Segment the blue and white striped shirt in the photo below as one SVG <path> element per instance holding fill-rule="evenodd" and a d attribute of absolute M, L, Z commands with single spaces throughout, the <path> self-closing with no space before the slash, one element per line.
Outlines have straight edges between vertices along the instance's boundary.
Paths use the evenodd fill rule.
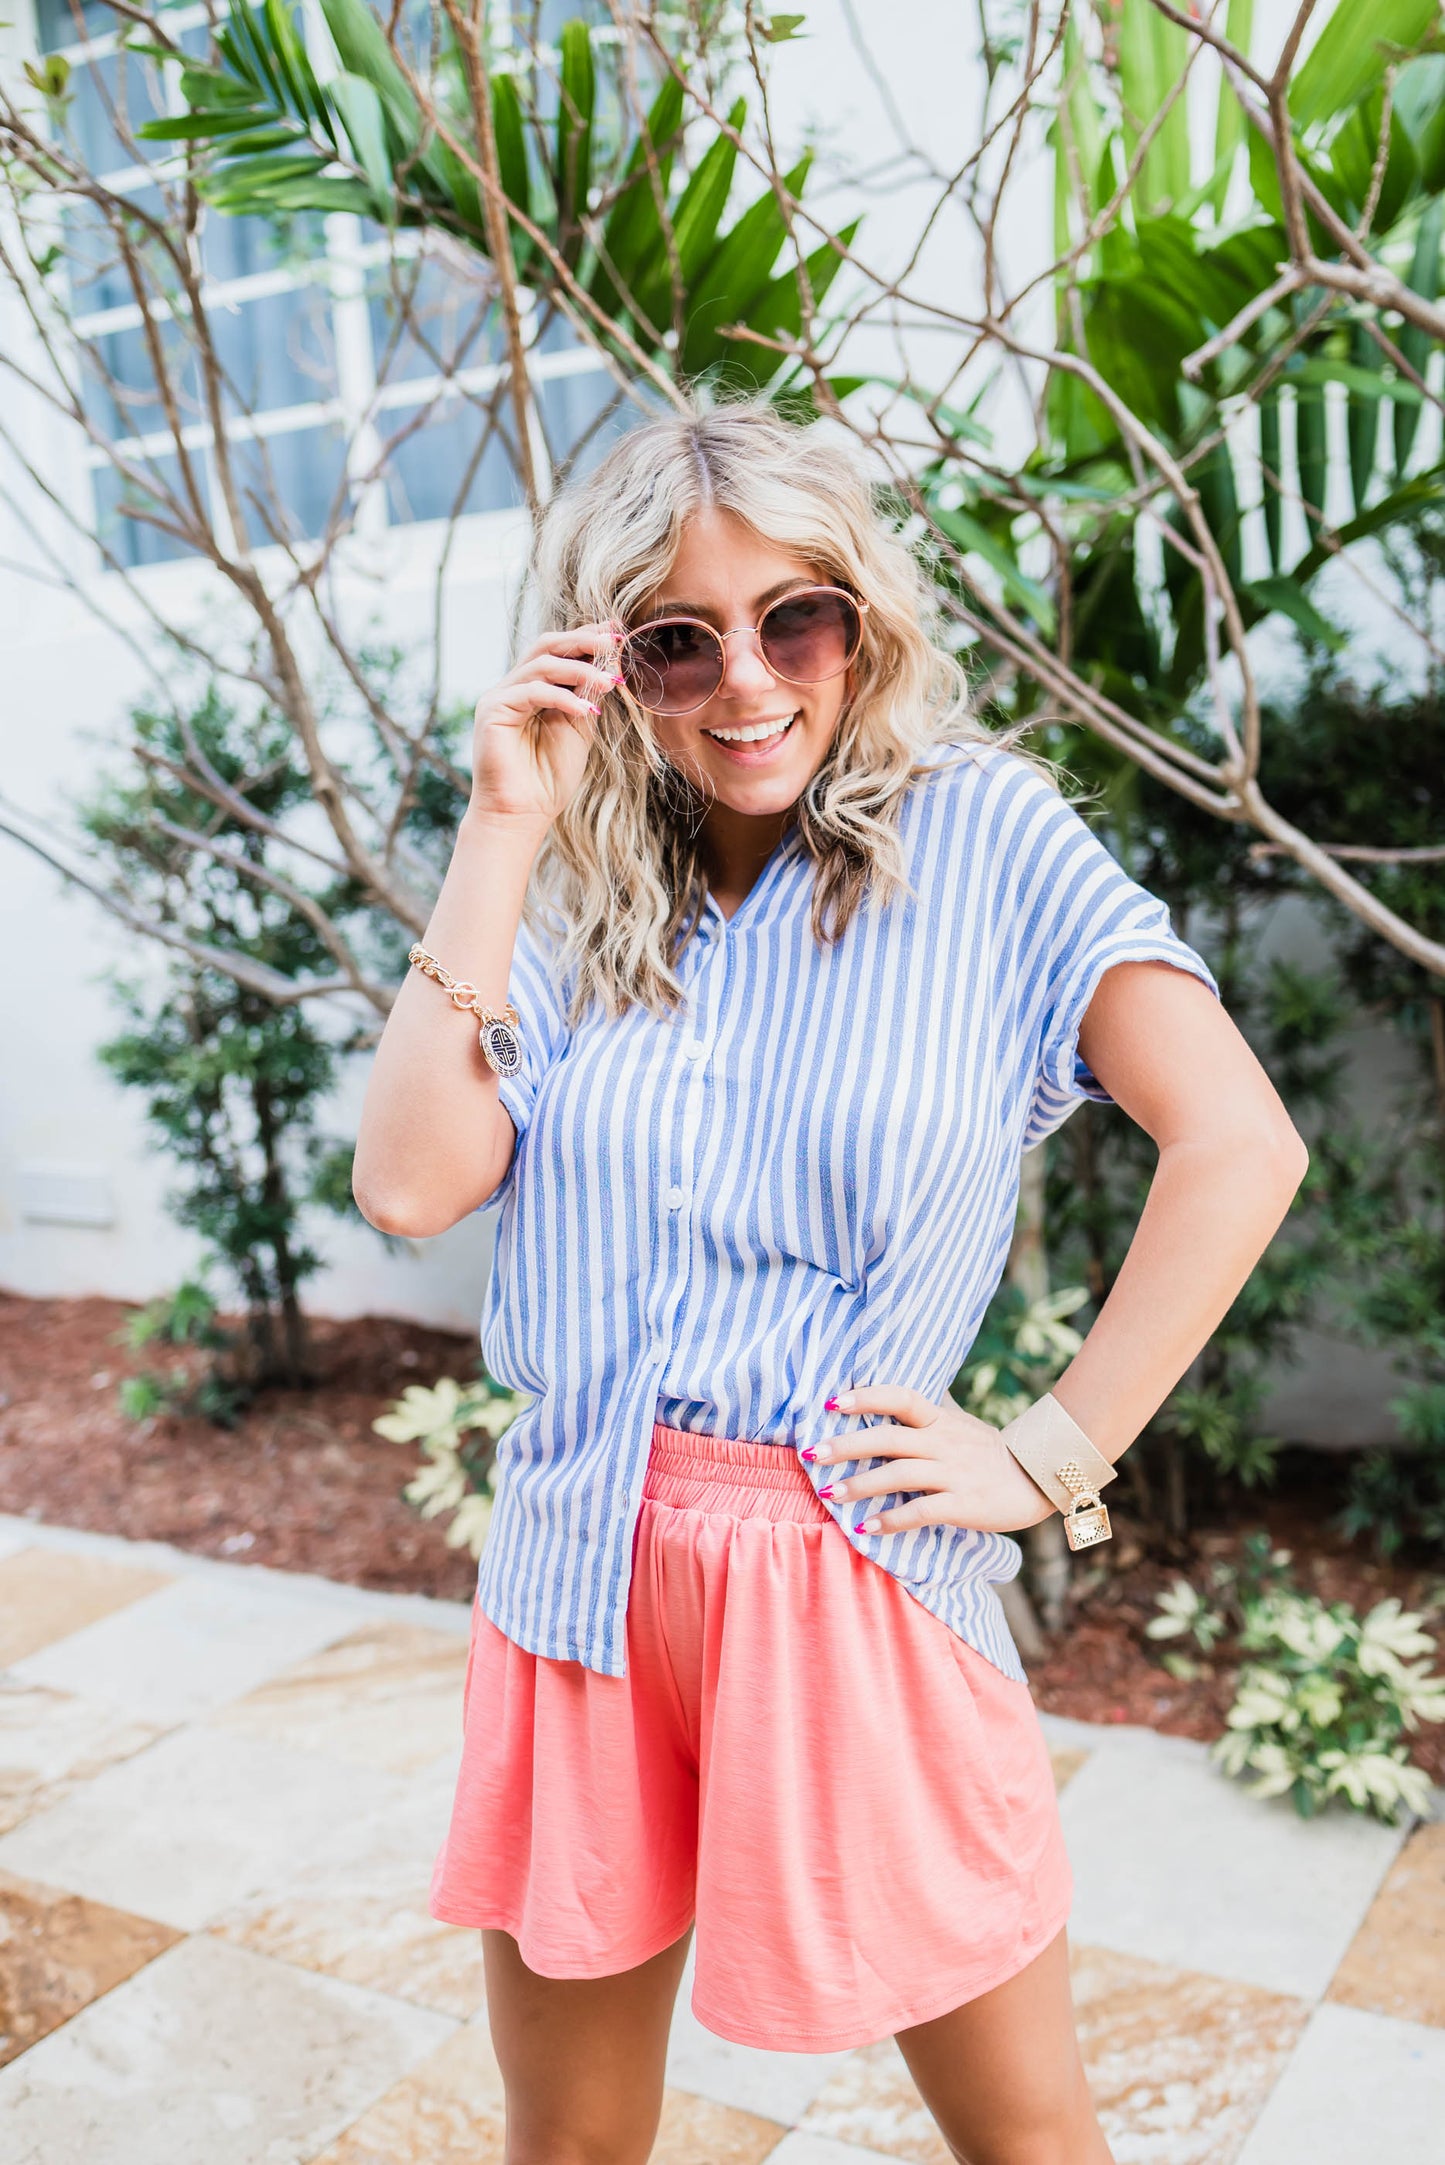
<path fill-rule="evenodd" d="M 1166 905 L 1130 878 L 1069 803 L 1017 755 L 961 742 L 934 750 L 899 810 L 909 896 L 867 897 L 840 940 L 819 949 L 810 930 L 812 865 L 792 825 L 730 919 L 711 897 L 677 964 L 686 1005 L 664 1021 L 640 1005 L 611 1020 L 595 1000 L 571 1033 L 548 939 L 521 925 L 508 990 L 521 1015 L 522 1069 L 498 1088 L 520 1137 L 506 1176 L 482 1208 L 500 1210 L 480 1340 L 488 1372 L 533 1399 L 498 1444 L 493 1515 L 477 1578 L 481 1609 L 524 1649 L 622 1676 L 633 1536 L 653 1422 L 797 1448 L 878 1417 L 825 1413 L 824 1400 L 846 1386 L 908 1384 L 940 1403 L 965 1359 L 1004 1270 L 1015 1222 L 1021 1152 L 1058 1128 L 1083 1097 L 1108 1098 L 1077 1053 L 1078 1027 L 1103 971 L 1120 960 L 1163 959 L 1220 990 L 1206 963 L 1172 931 Z M 856 1535 L 857 1503 L 824 1501 L 844 1535 L 1009 1677 L 1025 1675 L 995 1587 L 1018 1574 L 1023 1550 L 1011 1535 L 950 1525 Z M 876 1461 L 866 1455 L 828 1467 L 834 1478 Z"/>

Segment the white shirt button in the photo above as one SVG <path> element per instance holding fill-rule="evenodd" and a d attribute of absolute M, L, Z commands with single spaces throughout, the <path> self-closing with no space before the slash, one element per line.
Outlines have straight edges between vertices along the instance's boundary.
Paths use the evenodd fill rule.
<path fill-rule="evenodd" d="M 686 1192 L 683 1187 L 675 1185 L 668 1190 L 667 1201 L 669 1209 L 678 1209 L 686 1202 Z"/>
<path fill-rule="evenodd" d="M 683 1057 L 693 1060 L 700 1058 L 706 1050 L 704 1043 L 696 1038 L 684 1039 L 682 1046 Z"/>

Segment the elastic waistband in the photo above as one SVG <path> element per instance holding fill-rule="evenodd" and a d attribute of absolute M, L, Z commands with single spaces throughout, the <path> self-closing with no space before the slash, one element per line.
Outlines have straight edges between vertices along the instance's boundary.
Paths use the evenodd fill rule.
<path fill-rule="evenodd" d="M 678 1508 L 776 1520 L 829 1521 L 828 1513 L 791 1444 L 771 1444 L 676 1429 L 655 1422 L 642 1497 Z"/>

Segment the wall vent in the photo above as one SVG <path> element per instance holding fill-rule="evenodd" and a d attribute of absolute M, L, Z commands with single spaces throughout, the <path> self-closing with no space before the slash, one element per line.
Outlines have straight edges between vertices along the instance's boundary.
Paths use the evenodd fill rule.
<path fill-rule="evenodd" d="M 67 1164 L 47 1163 L 20 1167 L 16 1181 L 18 1213 L 24 1223 L 109 1228 L 115 1224 L 115 1205 L 110 1179 L 104 1172 L 91 1167 Z"/>

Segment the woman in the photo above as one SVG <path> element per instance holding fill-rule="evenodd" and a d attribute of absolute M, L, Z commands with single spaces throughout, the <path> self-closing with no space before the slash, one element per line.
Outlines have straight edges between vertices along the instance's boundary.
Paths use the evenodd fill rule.
<path fill-rule="evenodd" d="M 1022 1562 L 1013 1534 L 1059 1508 L 1003 1438 L 947 1394 L 1006 1264 L 1021 1160 L 1084 1096 L 1115 1100 L 1159 1145 L 1158 1169 L 1120 1278 L 1053 1396 L 1072 1432 L 1113 1466 L 1206 1342 L 1285 1214 L 1307 1162 L 1301 1141 L 1199 958 L 1096 839 L 1043 767 L 970 719 L 956 665 L 928 636 L 927 584 L 837 440 L 747 403 L 641 425 L 548 510 L 531 567 L 542 636 L 477 708 L 472 795 L 441 896 L 379 1045 L 356 1156 L 356 1198 L 380 1229 L 432 1236 L 479 1207 L 500 1209 L 481 1343 L 489 1371 L 533 1400 L 499 1444 L 495 1513 L 478 1573 L 454 1813 L 432 1877 L 432 1914 L 484 1930 L 489 2019 L 507 2090 L 509 2165 L 641 2165 L 657 2131 L 671 2009 L 696 1922 L 695 2013 L 722 2037 L 779 2050 L 838 2050 L 894 2034 L 953 2154 L 976 2165 L 1108 2160 L 1075 2041 L 1065 1928 L 1072 1888 L 1047 1750 L 996 1589 Z M 488 1015 L 489 1059 L 457 1005 Z"/>

